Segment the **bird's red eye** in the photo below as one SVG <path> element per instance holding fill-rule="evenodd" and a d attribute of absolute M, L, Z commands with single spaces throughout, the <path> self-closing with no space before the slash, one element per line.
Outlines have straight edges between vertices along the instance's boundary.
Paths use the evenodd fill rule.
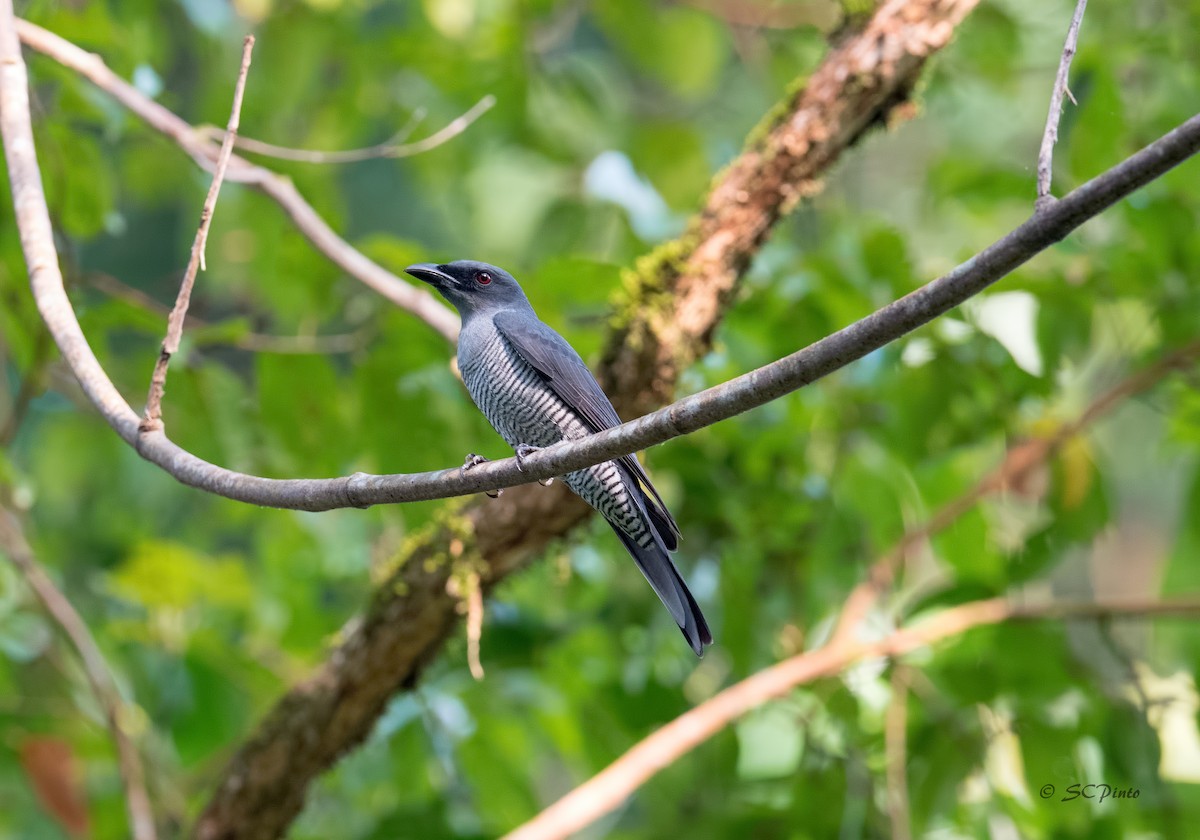
<path fill-rule="evenodd" d="M 493 282 L 493 276 L 488 272 L 484 271 L 480 271 L 475 274 L 475 280 L 481 285 L 487 285 Z"/>

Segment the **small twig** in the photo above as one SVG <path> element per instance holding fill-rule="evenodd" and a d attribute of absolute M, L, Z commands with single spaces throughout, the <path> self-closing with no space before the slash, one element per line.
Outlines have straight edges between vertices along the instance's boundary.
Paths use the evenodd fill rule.
<path fill-rule="evenodd" d="M 496 100 L 493 95 L 487 94 L 468 110 L 429 137 L 406 145 L 402 140 L 412 133 L 414 121 L 383 143 L 361 149 L 334 151 L 321 151 L 289 148 L 246 137 L 235 137 L 235 145 L 239 150 L 285 160 L 316 164 L 342 164 L 382 158 L 402 158 L 428 151 L 443 144 L 461 133 L 495 104 Z M 204 133 L 214 137 L 225 134 L 219 129 L 210 128 Z"/>
<path fill-rule="evenodd" d="M 1114 617 L 1192 616 L 1200 612 L 1200 595 L 1164 601 L 1133 600 L 1102 602 L 1052 602 L 1022 605 L 1003 597 L 976 601 L 948 608 L 875 642 L 831 644 L 790 658 L 736 683 L 653 732 L 596 775 L 505 836 L 502 840 L 559 840 L 575 834 L 626 801 L 642 784 L 752 709 L 801 685 L 838 674 L 855 662 L 874 657 L 895 658 L 938 641 L 958 636 L 973 628 L 1007 621 L 1100 619 Z"/>
<path fill-rule="evenodd" d="M 178 351 L 191 294 L 197 272 L 205 268 L 205 250 L 208 233 L 220 188 L 233 148 L 240 119 L 240 112 L 255 39 L 253 35 L 247 35 L 244 40 L 241 65 L 236 83 L 231 114 L 216 165 L 213 179 L 203 206 L 199 226 L 193 243 L 189 260 L 175 305 L 168 318 L 168 328 L 153 373 L 144 416 L 139 428 L 141 432 L 157 431 L 162 429 L 161 406 L 170 358 Z"/>
<path fill-rule="evenodd" d="M 0 506 L 0 547 L 23 577 L 47 614 L 72 644 L 80 658 L 90 687 L 103 711 L 107 727 L 116 748 L 119 772 L 124 790 L 132 837 L 136 840 L 155 840 L 157 835 L 143 770 L 137 750 L 123 727 L 125 703 L 121 698 L 103 655 L 83 620 L 63 593 L 57 588 L 36 559 L 15 514 Z"/>
<path fill-rule="evenodd" d="M 1051 96 L 1047 120 L 1039 152 L 1037 170 L 1037 198 L 1035 206 L 1039 211 L 1053 201 L 1050 191 L 1052 174 L 1053 150 L 1058 138 L 1058 128 L 1063 108 L 1064 95 L 1070 96 L 1072 103 L 1076 102 L 1068 89 L 1069 68 L 1076 51 L 1078 35 L 1087 0 L 1078 0 L 1067 34 Z"/>
<path fill-rule="evenodd" d="M 425 116 L 425 108 L 417 108 L 411 115 L 407 123 L 398 131 L 381 144 L 365 148 L 345 151 L 314 151 L 279 146 L 240 135 L 234 138 L 235 149 L 281 159 L 312 163 L 329 163 L 350 162 L 383 156 L 382 151 L 399 147 L 412 134 Z M 197 134 L 208 140 L 218 142 L 224 140 L 225 130 L 217 126 L 205 125 L 196 127 Z M 348 161 L 342 156 L 351 156 Z"/>
<path fill-rule="evenodd" d="M 909 686 L 911 678 L 911 668 L 898 663 L 892 671 L 891 680 L 892 695 L 885 716 L 885 742 L 888 816 L 890 823 L 892 840 L 907 840 L 911 839 L 910 810 L 907 783 L 907 711 Z"/>

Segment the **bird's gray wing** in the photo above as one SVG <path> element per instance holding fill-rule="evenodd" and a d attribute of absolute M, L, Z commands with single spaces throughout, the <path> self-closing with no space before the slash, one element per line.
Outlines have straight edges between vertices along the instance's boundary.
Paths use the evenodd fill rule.
<path fill-rule="evenodd" d="M 513 310 L 504 310 L 494 315 L 494 323 L 501 334 L 511 345 L 540 375 L 557 395 L 575 411 L 595 433 L 619 425 L 621 420 L 589 368 L 565 339 L 533 315 Z M 676 550 L 679 533 L 679 529 L 640 463 L 633 454 L 616 460 L 632 475 L 636 484 L 642 485 L 653 498 L 645 497 L 647 512 L 668 550 Z"/>

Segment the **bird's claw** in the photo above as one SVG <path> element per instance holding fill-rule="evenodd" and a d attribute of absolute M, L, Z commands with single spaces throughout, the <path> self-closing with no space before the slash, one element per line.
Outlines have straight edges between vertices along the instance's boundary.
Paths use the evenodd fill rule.
<path fill-rule="evenodd" d="M 541 448 L 526 444 L 518 444 L 514 449 L 514 453 L 520 470 L 524 471 L 524 459 L 537 451 Z"/>
<path fill-rule="evenodd" d="M 522 470 L 524 469 L 523 463 L 525 458 L 532 453 L 539 451 L 540 448 L 526 444 L 519 444 L 514 449 L 516 459 L 518 463 L 518 468 Z M 539 479 L 537 483 L 547 487 L 553 483 L 554 479 L 553 477 L 543 479 Z"/>
<path fill-rule="evenodd" d="M 489 459 L 474 453 L 468 453 L 460 470 L 461 473 L 465 473 L 472 468 L 488 461 Z M 494 499 L 499 497 L 503 492 L 503 488 L 499 489 L 484 491 L 487 496 Z"/>
<path fill-rule="evenodd" d="M 488 461 L 488 459 L 475 453 L 468 453 L 465 458 L 464 463 L 460 469 L 460 472 L 464 473 L 472 468 Z"/>

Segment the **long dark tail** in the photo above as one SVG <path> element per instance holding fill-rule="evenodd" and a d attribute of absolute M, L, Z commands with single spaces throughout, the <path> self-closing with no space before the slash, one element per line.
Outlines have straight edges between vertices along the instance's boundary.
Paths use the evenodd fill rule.
<path fill-rule="evenodd" d="M 657 538 L 650 547 L 642 547 L 618 527 L 609 522 L 655 592 L 677 623 L 689 644 L 697 656 L 702 656 L 704 647 L 713 641 L 710 629 L 700 609 L 666 550 L 661 538 Z"/>

